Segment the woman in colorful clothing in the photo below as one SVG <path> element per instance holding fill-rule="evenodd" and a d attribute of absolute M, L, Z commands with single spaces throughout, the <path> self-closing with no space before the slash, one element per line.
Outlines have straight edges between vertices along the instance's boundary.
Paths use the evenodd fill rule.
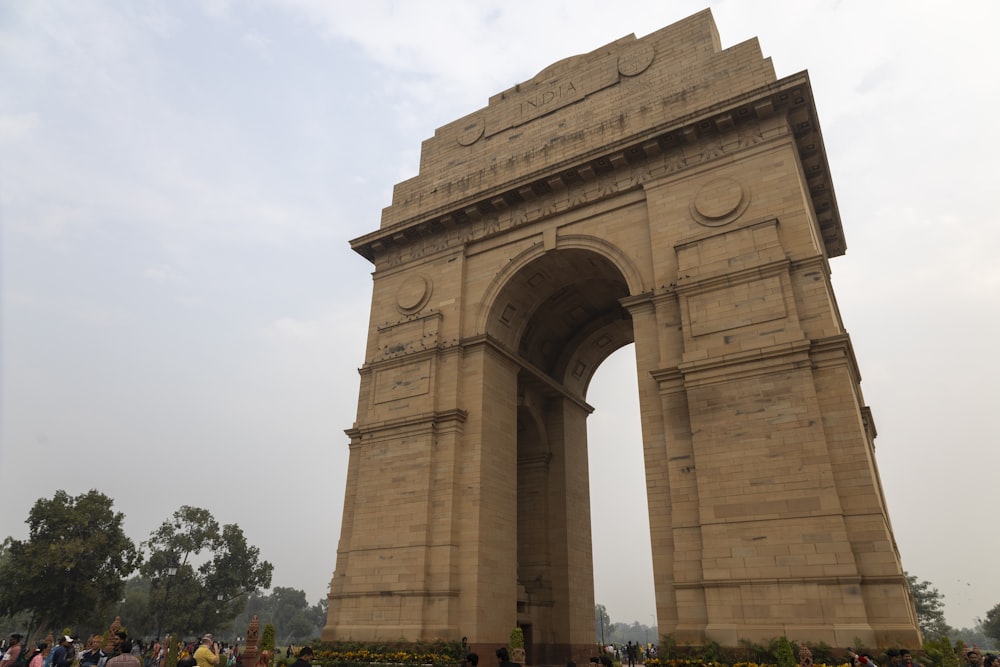
<path fill-rule="evenodd" d="M 29 663 L 29 667 L 42 667 L 46 656 L 48 655 L 49 651 L 48 645 L 44 641 L 37 644 Z"/>

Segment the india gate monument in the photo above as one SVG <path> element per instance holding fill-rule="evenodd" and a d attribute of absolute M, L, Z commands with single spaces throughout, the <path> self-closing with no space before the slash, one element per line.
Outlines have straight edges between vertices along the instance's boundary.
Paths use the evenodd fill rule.
<path fill-rule="evenodd" d="M 642 38 L 631 35 L 548 66 L 533 78 L 491 96 L 487 105 L 438 129 L 423 144 L 418 175 L 397 185 L 378 229 L 353 241 L 352 248 L 374 264 L 370 323 L 350 452 L 342 526 L 324 640 L 467 639 L 486 661 L 521 626 L 530 665 L 577 663 L 594 653 L 594 591 L 587 441 L 588 384 L 602 361 L 621 347 L 634 343 L 658 630 L 681 644 L 765 642 L 773 638 L 876 647 L 919 645 L 919 633 L 874 458 L 875 425 L 861 393 L 859 369 L 831 286 L 830 260 L 845 253 L 846 244 L 808 74 L 779 78 L 755 39 L 723 49 L 712 15 L 708 9 Z"/>

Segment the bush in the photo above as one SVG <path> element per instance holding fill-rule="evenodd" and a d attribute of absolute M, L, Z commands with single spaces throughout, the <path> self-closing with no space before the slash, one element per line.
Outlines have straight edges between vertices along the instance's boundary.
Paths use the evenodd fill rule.
<path fill-rule="evenodd" d="M 403 640 L 396 642 L 380 642 L 376 643 L 354 642 L 316 642 L 311 645 L 314 651 L 313 663 L 325 667 L 339 666 L 368 665 L 372 663 L 452 665 L 456 665 L 464 660 L 465 653 L 460 642 L 439 640 L 432 641 L 408 642 Z"/>
<path fill-rule="evenodd" d="M 259 647 L 261 651 L 269 651 L 273 652 L 275 648 L 275 640 L 276 630 L 274 624 L 269 623 L 264 626 L 261 637 L 260 645 Z"/>
<path fill-rule="evenodd" d="M 777 640 L 776 656 L 776 660 L 778 667 L 796 667 L 797 663 L 794 650 L 791 643 L 786 637 L 782 636 Z"/>

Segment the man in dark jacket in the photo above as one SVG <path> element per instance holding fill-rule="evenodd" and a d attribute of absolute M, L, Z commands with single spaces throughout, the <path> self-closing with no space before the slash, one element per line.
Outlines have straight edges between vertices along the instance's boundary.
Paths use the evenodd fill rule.
<path fill-rule="evenodd" d="M 64 635 L 57 646 L 51 651 L 51 663 L 52 667 L 70 667 L 75 657 L 75 651 L 72 650 L 73 642 L 73 638 L 67 635 Z"/>
<path fill-rule="evenodd" d="M 299 651 L 297 660 L 293 663 L 291 667 L 310 667 L 310 662 L 313 655 L 313 651 L 310 646 L 305 646 Z"/>

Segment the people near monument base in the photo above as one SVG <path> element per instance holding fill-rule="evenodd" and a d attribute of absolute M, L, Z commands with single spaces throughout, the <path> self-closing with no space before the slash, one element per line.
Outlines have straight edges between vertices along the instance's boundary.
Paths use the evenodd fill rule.
<path fill-rule="evenodd" d="M 873 658 L 868 653 L 860 654 L 856 654 L 851 648 L 847 648 L 847 655 L 851 663 L 855 667 L 878 667 Z"/>
<path fill-rule="evenodd" d="M 477 667 L 478 665 L 479 657 L 477 653 L 473 652 L 469 652 L 465 657 L 465 664 L 469 667 Z M 464 643 L 465 638 L 463 638 Z"/>
<path fill-rule="evenodd" d="M 177 667 L 196 667 L 197 662 L 194 656 L 194 646 L 191 644 L 185 644 L 180 650 L 177 663 Z"/>
<path fill-rule="evenodd" d="M 49 652 L 48 644 L 44 642 L 39 642 L 34 650 L 33 654 L 28 664 L 28 667 L 42 667 L 46 656 Z"/>
<path fill-rule="evenodd" d="M 106 663 L 106 667 L 142 667 L 142 663 L 138 657 L 132 654 L 133 644 L 132 640 L 124 639 L 119 644 L 119 654 L 108 659 Z"/>
<path fill-rule="evenodd" d="M 20 655 L 22 648 L 21 642 L 22 636 L 19 634 L 15 633 L 10 635 L 10 643 L 0 662 L 0 667 L 11 667 L 17 660 Z"/>
<path fill-rule="evenodd" d="M 920 667 L 919 663 L 914 660 L 912 655 L 909 649 L 904 648 L 900 650 L 900 654 L 901 662 L 903 667 Z"/>
<path fill-rule="evenodd" d="M 636 663 L 637 655 L 637 645 L 633 645 L 631 641 L 628 641 L 626 647 L 626 654 L 628 662 L 629 667 L 635 667 Z"/>
<path fill-rule="evenodd" d="M 291 667 L 309 667 L 313 654 L 313 650 L 308 646 L 304 646 L 298 653 L 297 660 L 293 663 Z"/>
<path fill-rule="evenodd" d="M 104 651 L 101 644 L 101 638 L 98 636 L 93 640 L 88 648 L 80 654 L 80 667 L 104 667 L 108 657 Z"/>
<path fill-rule="evenodd" d="M 57 646 L 53 648 L 49 655 L 49 663 L 54 667 L 71 667 L 75 657 L 75 650 L 73 647 L 73 638 L 65 634 L 60 640 Z"/>
<path fill-rule="evenodd" d="M 210 633 L 203 636 L 200 645 L 194 654 L 197 667 L 211 667 L 219 663 L 219 645 Z"/>
<path fill-rule="evenodd" d="M 495 651 L 498 662 L 498 667 L 521 667 L 519 663 L 514 663 L 510 661 L 509 654 L 506 647 L 500 647 Z"/>
<path fill-rule="evenodd" d="M 149 652 L 151 662 L 155 663 L 156 665 L 160 664 L 162 657 L 162 645 L 160 639 L 156 638 L 153 642 Z"/>

